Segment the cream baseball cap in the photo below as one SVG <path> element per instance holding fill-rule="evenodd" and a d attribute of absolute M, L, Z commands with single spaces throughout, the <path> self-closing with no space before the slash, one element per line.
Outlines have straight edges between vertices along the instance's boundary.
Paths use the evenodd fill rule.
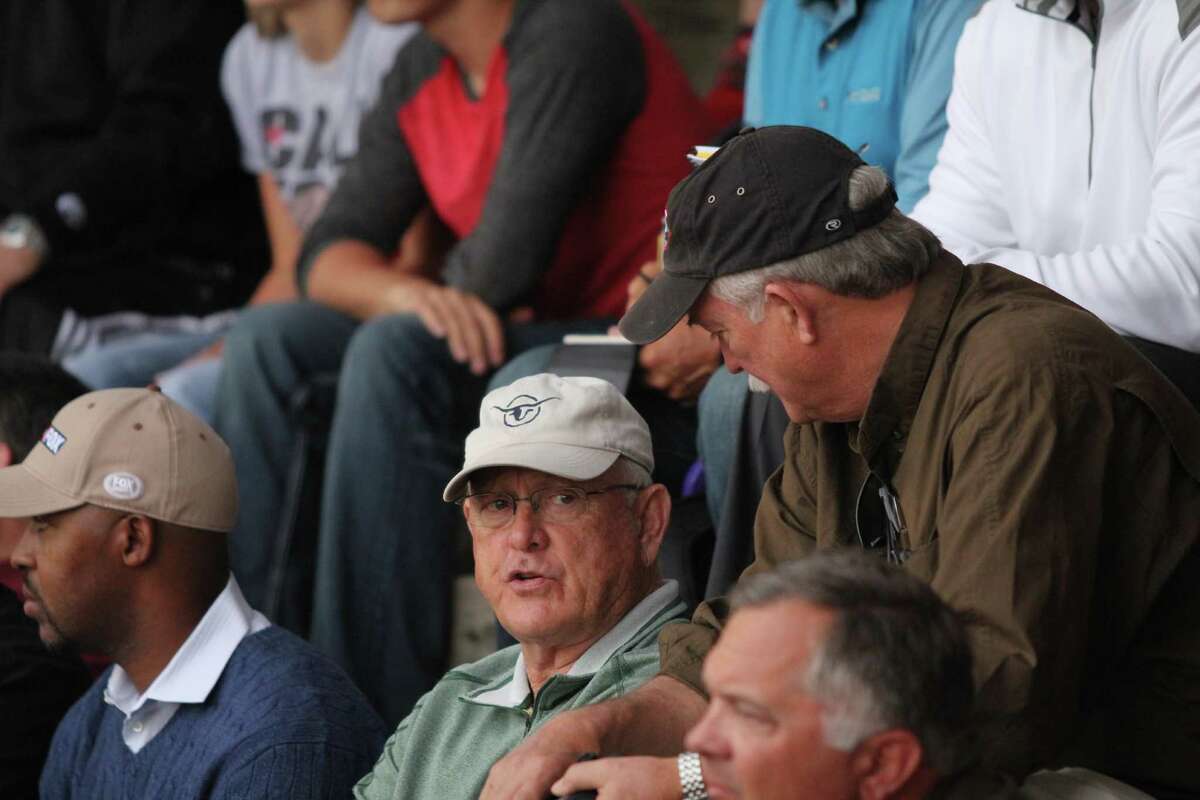
<path fill-rule="evenodd" d="M 652 473 L 654 464 L 649 428 L 641 416 L 613 385 L 601 379 L 540 374 L 521 379 L 508 386 L 489 392 L 480 405 L 480 425 L 467 436 L 464 468 L 446 485 L 443 500 L 452 501 L 464 494 L 470 473 L 486 467 L 523 467 L 574 480 L 588 480 L 604 473 L 622 454 Z"/>
<path fill-rule="evenodd" d="M 145 515 L 154 519 L 191 528 L 227 532 L 234 526 L 238 506 L 234 464 L 228 447 L 211 427 L 154 388 L 150 389 L 112 389 L 88 393 L 62 407 L 24 462 L 0 470 L 0 517 L 25 517 L 49 514 L 88 504 Z"/>

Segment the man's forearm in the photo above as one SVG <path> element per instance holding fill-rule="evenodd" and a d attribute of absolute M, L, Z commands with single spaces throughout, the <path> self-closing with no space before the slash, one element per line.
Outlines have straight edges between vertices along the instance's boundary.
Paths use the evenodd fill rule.
<path fill-rule="evenodd" d="M 682 750 L 684 736 L 705 711 L 705 700 L 699 693 L 683 682 L 665 675 L 659 675 L 637 690 L 624 697 L 595 707 L 605 711 L 604 727 L 599 738 L 602 754 L 645 755 L 674 756 Z"/>
<path fill-rule="evenodd" d="M 326 247 L 317 255 L 308 273 L 306 284 L 306 294 L 311 299 L 363 320 L 368 319 L 385 311 L 385 302 L 391 290 L 405 278 L 391 270 L 385 255 L 371 245 L 359 241 L 346 239 L 334 242 Z"/>
<path fill-rule="evenodd" d="M 606 755 L 676 755 L 681 749 L 685 733 L 704 711 L 704 700 L 696 691 L 670 677 L 658 676 L 625 697 L 568 712 L 550 721 L 492 767 L 480 800 L 544 800 L 550 788 L 583 753 L 596 752 Z"/>

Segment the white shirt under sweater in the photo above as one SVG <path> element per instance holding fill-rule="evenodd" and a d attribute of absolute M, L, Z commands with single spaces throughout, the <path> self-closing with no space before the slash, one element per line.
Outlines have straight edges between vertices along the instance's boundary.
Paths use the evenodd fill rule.
<path fill-rule="evenodd" d="M 912 213 L 965 262 L 994 262 L 1046 285 L 1087 308 L 1120 332 L 1200 353 L 1200 11 L 1195 0 L 1104 0 L 1097 47 L 1081 28 L 1064 20 L 1075 10 L 1075 0 L 1059 0 L 1039 15 L 1043 0 L 989 0 L 965 28 L 957 49 L 953 90 L 947 108 L 949 129 L 930 179 L 930 191 Z"/>
<path fill-rule="evenodd" d="M 271 173 L 300 228 L 304 229 L 319 215 L 346 162 L 357 152 L 359 122 L 362 114 L 374 104 L 383 75 L 391 68 L 400 49 L 419 28 L 414 24 L 384 25 L 375 21 L 364 7 L 359 6 L 336 57 L 320 64 L 305 57 L 290 34 L 266 40 L 248 23 L 233 38 L 225 51 L 221 73 L 222 88 L 241 142 L 243 167 L 254 174 Z"/>
<path fill-rule="evenodd" d="M 118 665 L 113 666 L 104 694 L 104 701 L 126 715 L 122 730 L 123 741 L 130 751 L 137 753 L 162 731 L 183 703 L 204 703 L 216 684 L 237 647 L 244 637 L 270 627 L 270 620 L 249 606 L 231 574 L 226 585 L 170 661 L 143 693 L 139 692 L 125 671 Z"/>

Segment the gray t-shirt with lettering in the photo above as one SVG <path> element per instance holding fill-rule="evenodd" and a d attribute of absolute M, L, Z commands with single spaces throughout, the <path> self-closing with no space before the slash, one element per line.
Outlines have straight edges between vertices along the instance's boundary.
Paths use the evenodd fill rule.
<path fill-rule="evenodd" d="M 297 224 L 305 230 L 320 213 L 344 166 L 357 150 L 359 121 L 364 112 L 375 102 L 383 75 L 390 69 L 400 48 L 417 31 L 417 25 L 382 25 L 376 21 L 360 6 L 336 58 L 320 64 L 305 58 L 290 34 L 271 39 L 261 38 L 252 24 L 245 25 L 231 41 L 224 54 L 221 79 L 223 91 L 232 113 L 241 143 L 243 165 L 250 173 L 271 173 Z"/>

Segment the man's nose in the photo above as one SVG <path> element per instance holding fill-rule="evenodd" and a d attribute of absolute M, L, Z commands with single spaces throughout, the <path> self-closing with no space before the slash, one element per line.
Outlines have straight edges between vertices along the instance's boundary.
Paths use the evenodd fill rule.
<path fill-rule="evenodd" d="M 702 718 L 686 733 L 684 745 L 686 750 L 696 752 L 709 757 L 725 757 L 727 747 L 722 734 L 720 722 L 718 718 L 719 713 L 711 701 Z"/>
<path fill-rule="evenodd" d="M 34 565 L 32 541 L 32 534 L 27 526 L 18 540 L 10 556 L 10 562 L 13 567 L 20 569 L 31 569 Z"/>
<path fill-rule="evenodd" d="M 513 519 L 509 528 L 509 543 L 512 548 L 523 551 L 540 549 L 545 543 L 545 536 L 540 524 L 539 516 L 533 506 L 532 500 L 523 499 L 516 502 Z"/>
<path fill-rule="evenodd" d="M 732 374 L 737 374 L 743 371 L 743 367 L 738 358 L 729 353 L 726 347 L 722 344 L 721 349 L 722 358 L 725 368 Z"/>

